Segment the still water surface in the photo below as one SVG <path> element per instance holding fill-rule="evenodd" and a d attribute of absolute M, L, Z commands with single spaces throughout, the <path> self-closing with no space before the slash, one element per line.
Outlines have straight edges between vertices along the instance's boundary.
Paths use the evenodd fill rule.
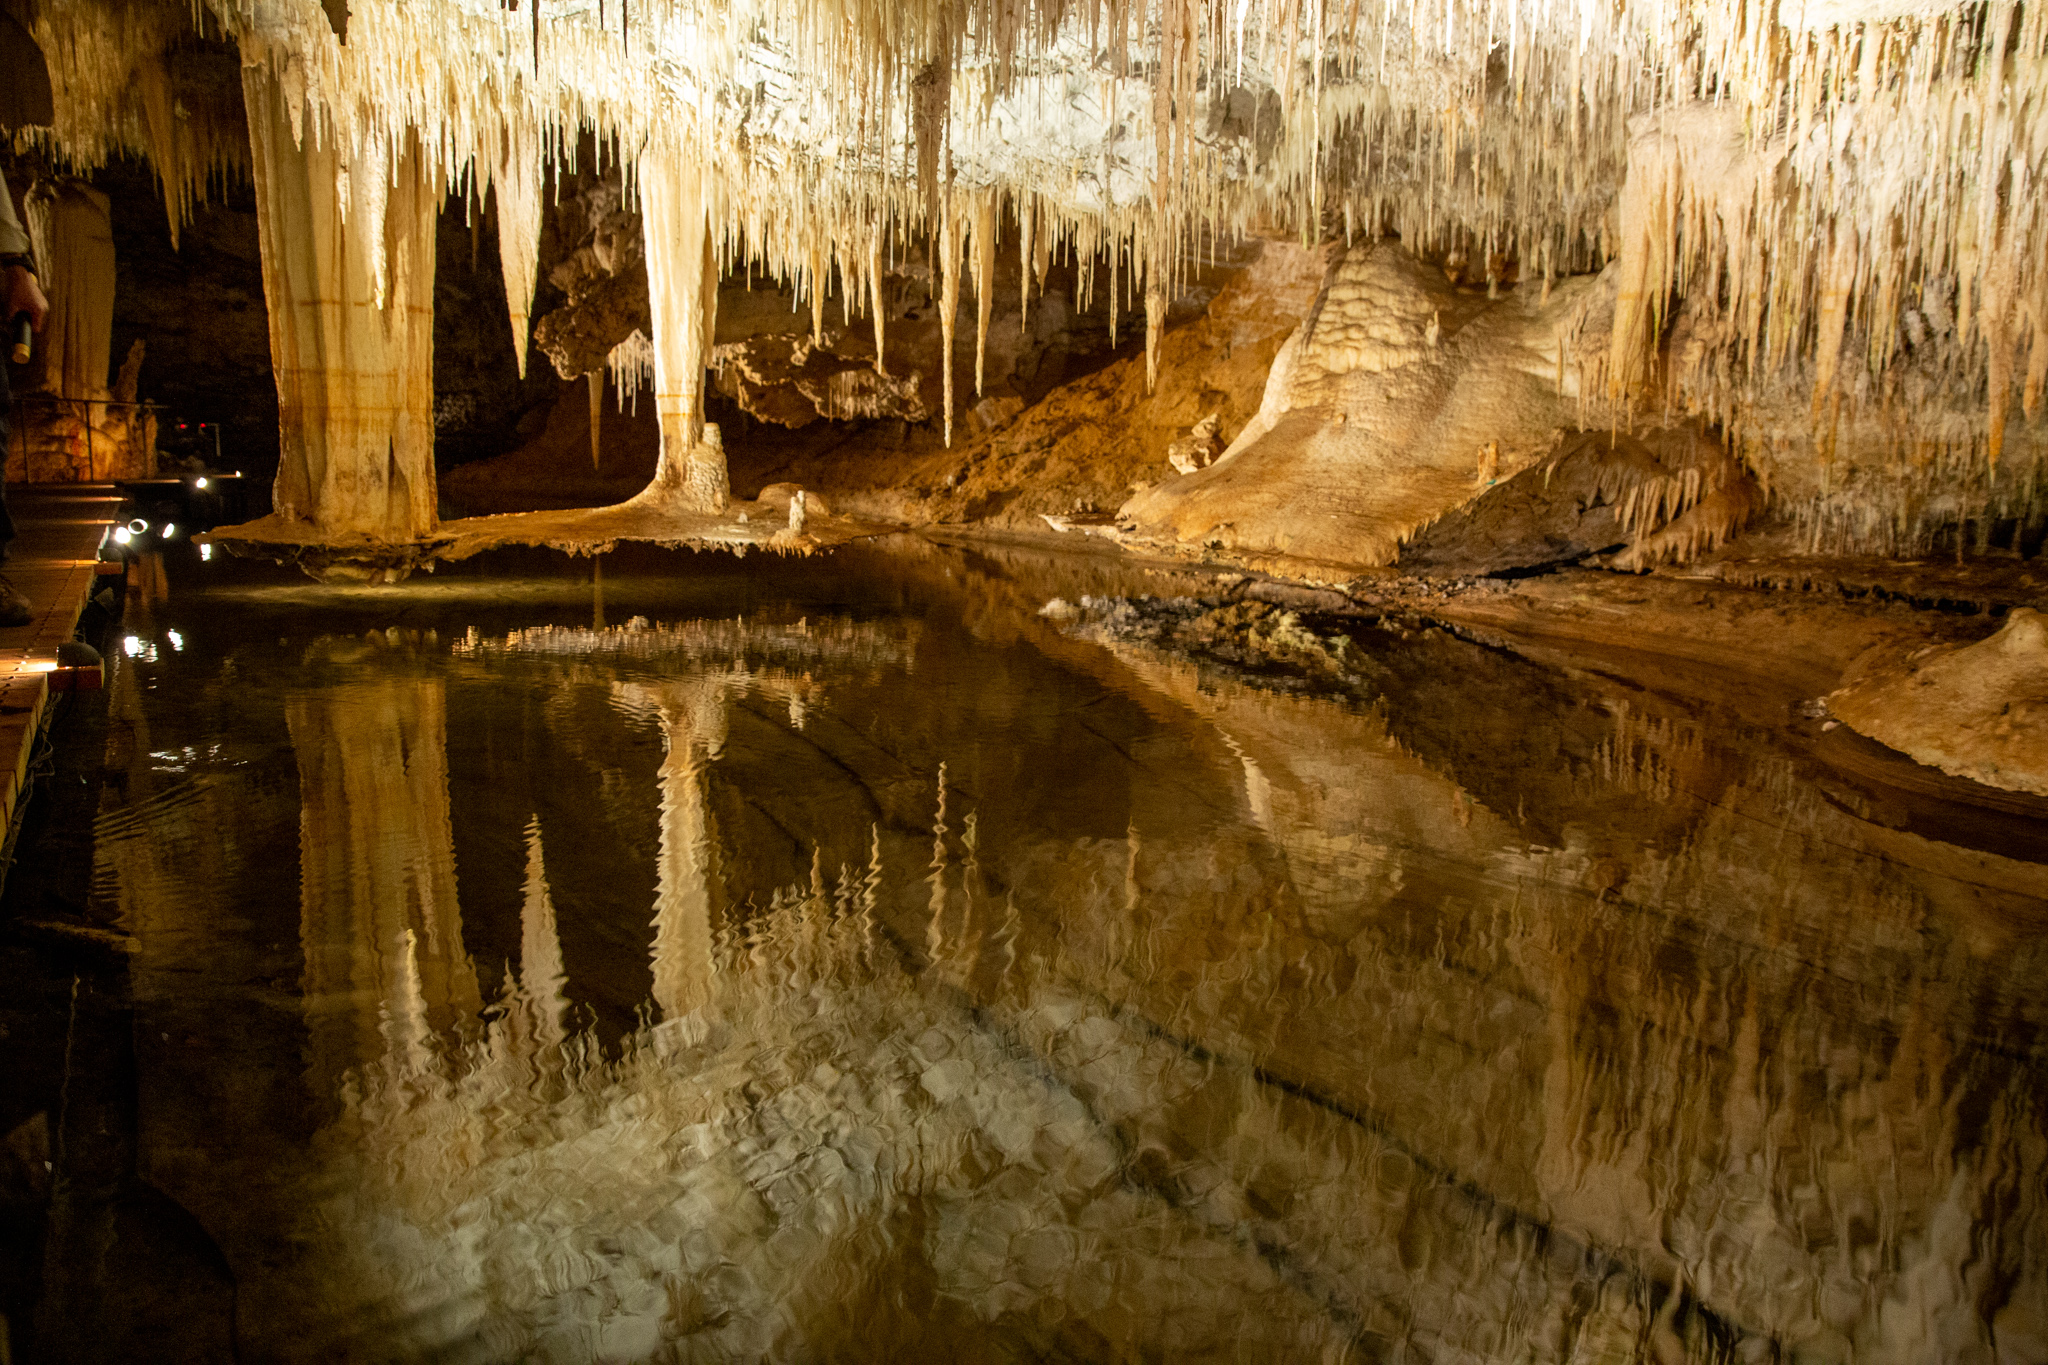
<path fill-rule="evenodd" d="M 2048 1360 L 2048 909 L 2040 840 L 1933 839 L 1776 728 L 1436 635 L 1361 634 L 1352 689 L 1325 696 L 1063 631 L 1037 611 L 1049 597 L 1118 590 L 1109 570 L 923 547 L 795 563 L 656 556 L 590 566 L 518 560 L 373 596 L 313 588 L 249 566 L 171 563 L 168 590 L 129 610 L 94 888 L 133 936 L 139 1171 L 201 1224 L 231 1271 L 241 1359 L 519 1361 Z"/>

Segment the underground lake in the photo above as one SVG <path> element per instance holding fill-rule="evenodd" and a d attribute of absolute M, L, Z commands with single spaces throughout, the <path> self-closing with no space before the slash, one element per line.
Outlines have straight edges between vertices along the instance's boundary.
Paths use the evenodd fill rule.
<path fill-rule="evenodd" d="M 172 548 L 148 560 L 116 633 L 101 717 L 65 728 L 80 772 L 7 888 L 33 944 L 8 953 L 7 1316 L 30 1359 L 566 1361 L 2035 1360 L 2048 1341 L 2048 841 L 2038 820 L 1904 787 L 1794 703 L 1778 714 L 1394 617 L 1340 619 L 1258 601 L 1239 576 L 901 536 L 806 559 L 625 548 L 595 559 L 505 550 L 377 590 L 320 586 L 287 568 Z"/>

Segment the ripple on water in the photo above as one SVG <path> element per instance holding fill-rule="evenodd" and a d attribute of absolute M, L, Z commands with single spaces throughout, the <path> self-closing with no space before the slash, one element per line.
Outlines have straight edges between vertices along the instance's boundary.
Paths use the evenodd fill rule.
<path fill-rule="evenodd" d="M 235 1266 L 246 1349 L 280 1358 L 659 1359 L 1686 1359 L 2027 1360 L 2048 1356 L 2043 872 L 2035 862 L 1922 837 L 1770 731 L 1440 636 L 1360 641 L 1346 683 L 1310 696 L 1157 652 L 1066 636 L 1036 605 L 1083 592 L 1045 570 L 923 550 L 690 582 L 606 573 L 603 624 L 586 624 L 560 590 L 410 596 L 403 627 L 312 638 L 298 598 L 291 646 L 251 589 L 225 601 L 193 581 L 153 608 L 189 645 L 115 672 L 115 713 L 144 728 L 100 817 L 98 887 L 133 920 L 138 1033 L 196 1040 L 142 1066 L 149 1162 Z M 302 973 L 291 1016 L 241 1008 L 253 962 L 283 945 Z"/>

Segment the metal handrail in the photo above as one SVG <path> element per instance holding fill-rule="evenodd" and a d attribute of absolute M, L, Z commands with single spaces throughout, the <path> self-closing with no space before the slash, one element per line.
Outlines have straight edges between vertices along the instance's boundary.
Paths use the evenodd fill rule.
<path fill-rule="evenodd" d="M 66 403 L 135 409 L 160 410 L 155 400 L 123 400 L 78 397 L 41 391 L 12 394 L 14 404 L 37 402 L 52 404 Z M 85 429 L 88 460 L 87 483 L 98 483 L 89 407 L 83 425 Z M 35 483 L 29 464 L 30 451 L 26 426 L 22 425 L 20 431 L 24 483 Z M 79 482 L 75 480 L 49 481 L 44 482 Z"/>

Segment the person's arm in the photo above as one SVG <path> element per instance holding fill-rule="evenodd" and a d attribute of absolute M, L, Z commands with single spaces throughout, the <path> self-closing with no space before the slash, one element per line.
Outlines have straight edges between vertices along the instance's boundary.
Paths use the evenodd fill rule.
<path fill-rule="evenodd" d="M 0 305 L 7 321 L 24 312 L 28 315 L 34 329 L 40 332 L 48 311 L 48 303 L 38 281 L 29 240 L 16 212 L 12 195 L 0 180 L 0 274 L 4 274 L 4 280 L 0 280 Z"/>

